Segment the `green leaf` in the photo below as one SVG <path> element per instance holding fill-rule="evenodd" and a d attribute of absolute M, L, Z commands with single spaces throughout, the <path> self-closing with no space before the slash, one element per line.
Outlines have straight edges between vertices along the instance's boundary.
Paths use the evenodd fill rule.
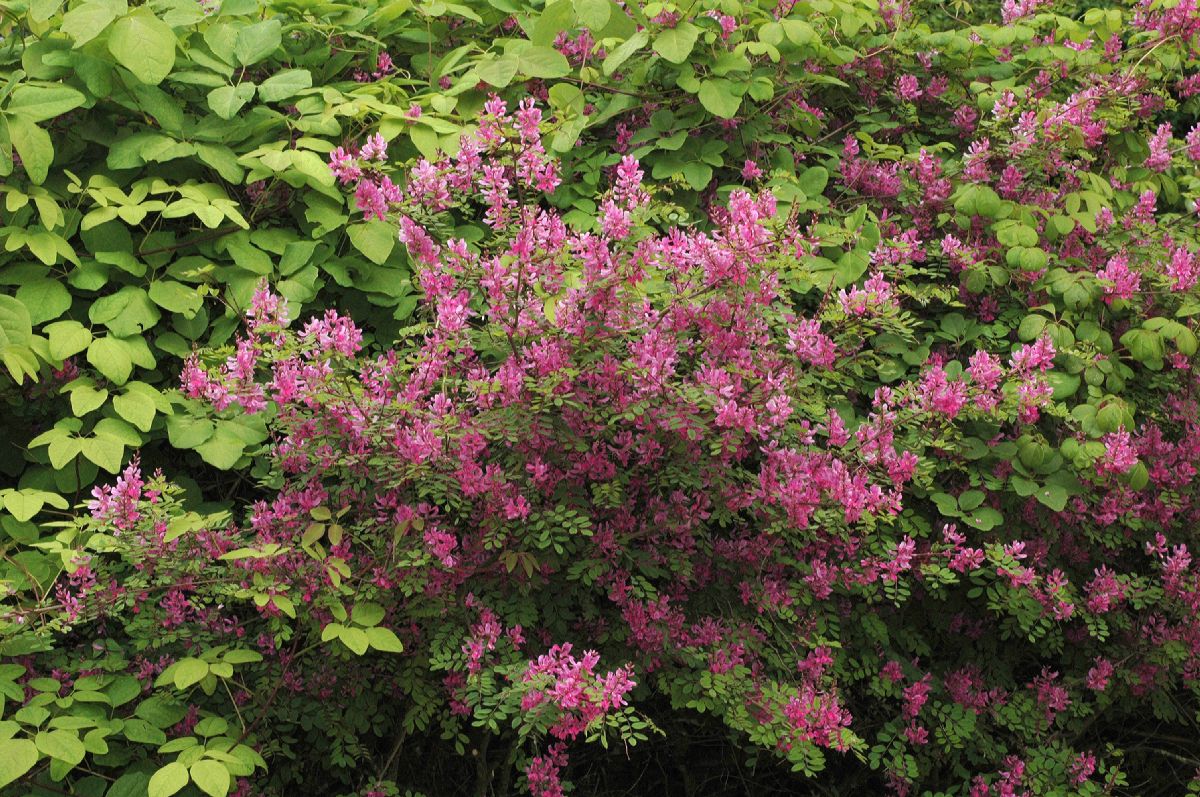
<path fill-rule="evenodd" d="M 636 52 L 648 43 L 649 37 L 645 31 L 638 31 L 606 56 L 603 65 L 604 74 L 609 77 Z"/>
<path fill-rule="evenodd" d="M 247 67 L 264 59 L 273 53 L 281 44 L 282 39 L 281 34 L 282 27 L 279 19 L 273 18 L 244 27 L 237 32 L 234 47 L 234 53 L 240 64 Z"/>
<path fill-rule="evenodd" d="M 126 12 L 126 2 L 87 1 L 65 13 L 59 29 L 75 41 L 74 47 L 77 49 L 103 32 L 114 19 Z"/>
<path fill-rule="evenodd" d="M 1052 371 L 1046 374 L 1046 378 L 1053 390 L 1052 398 L 1058 402 L 1072 396 L 1076 393 L 1081 383 L 1080 376 L 1056 371 Z"/>
<path fill-rule="evenodd" d="M 209 759 L 202 759 L 191 766 L 190 771 L 191 779 L 199 789 L 212 797 L 226 797 L 231 784 L 230 774 L 225 764 Z"/>
<path fill-rule="evenodd" d="M 82 417 L 103 405 L 109 395 L 109 391 L 103 388 L 97 389 L 91 384 L 81 384 L 70 391 L 70 401 L 73 414 L 78 417 Z"/>
<path fill-rule="evenodd" d="M 85 96 L 75 89 L 62 85 L 45 87 L 41 86 L 21 85 L 13 92 L 6 109 L 9 114 L 19 115 L 32 122 L 39 122 L 56 118 L 84 104 Z"/>
<path fill-rule="evenodd" d="M 125 720 L 121 731 L 128 740 L 136 743 L 156 745 L 166 744 L 167 739 L 166 734 L 159 728 L 142 718 L 134 717 Z"/>
<path fill-rule="evenodd" d="M 31 770 L 39 758 L 38 749 L 34 742 L 27 739 L 11 738 L 0 742 L 0 788 L 7 786 Z"/>
<path fill-rule="evenodd" d="M 209 664 L 199 659 L 190 657 L 179 660 L 174 667 L 173 676 L 173 682 L 177 689 L 183 690 L 199 682 L 209 674 Z"/>
<path fill-rule="evenodd" d="M 1060 512 L 1065 509 L 1069 496 L 1067 490 L 1062 486 L 1055 484 L 1046 484 L 1037 489 L 1035 496 L 1039 502 L 1056 512 Z"/>
<path fill-rule="evenodd" d="M 145 5 L 116 21 L 109 35 L 108 48 L 111 54 L 140 81 L 149 85 L 159 85 L 171 72 L 175 64 L 177 39 L 173 30 Z"/>
<path fill-rule="evenodd" d="M 353 225 L 345 228 L 353 246 L 373 262 L 381 265 L 387 261 L 398 239 L 393 226 L 383 221 L 374 220 L 361 224 Z"/>
<path fill-rule="evenodd" d="M 729 80 L 722 78 L 708 79 L 701 82 L 698 97 L 703 107 L 716 116 L 727 119 L 733 118 L 737 113 L 742 101 L 741 96 L 735 92 L 733 85 Z"/>
<path fill-rule="evenodd" d="M 147 774 L 140 772 L 132 772 L 121 776 L 109 788 L 104 797 L 146 797 L 147 793 L 149 778 Z"/>
<path fill-rule="evenodd" d="M 996 510 L 989 507 L 980 507 L 971 512 L 963 513 L 962 518 L 967 524 L 977 529 L 984 531 L 988 531 L 1003 522 L 1003 516 Z"/>
<path fill-rule="evenodd" d="M 126 347 L 118 341 L 110 337 L 105 337 L 94 340 L 87 349 L 87 361 L 110 381 L 118 385 L 123 384 L 128 380 L 132 370 L 132 361 Z"/>
<path fill-rule="evenodd" d="M 401 641 L 392 630 L 382 627 L 373 627 L 366 630 L 366 634 L 371 647 L 382 652 L 402 653 L 404 649 Z"/>
<path fill-rule="evenodd" d="M 262 82 L 258 87 L 258 97 L 265 102 L 275 102 L 292 97 L 299 92 L 312 86 L 312 75 L 307 69 L 290 69 L 279 72 Z"/>
<path fill-rule="evenodd" d="M 206 418 L 200 418 L 178 413 L 167 418 L 167 427 L 169 442 L 173 447 L 183 449 L 194 449 L 213 437 L 216 427 L 212 421 Z"/>
<path fill-rule="evenodd" d="M 170 311 L 182 314 L 187 318 L 193 317 L 203 304 L 203 300 L 196 289 L 172 280 L 158 280 L 150 284 L 148 291 L 148 297 L 158 306 Z"/>
<path fill-rule="evenodd" d="M 203 443 L 194 447 L 206 462 L 222 470 L 227 470 L 233 467 L 241 458 L 246 447 L 244 441 L 228 428 L 228 423 L 217 426 L 214 434 Z"/>
<path fill-rule="evenodd" d="M 39 185 L 44 183 L 54 156 L 54 149 L 49 135 L 46 131 L 24 116 L 11 116 L 7 118 L 12 145 L 20 156 L 26 172 L 32 182 Z"/>
<path fill-rule="evenodd" d="M 382 606 L 374 603 L 365 602 L 355 604 L 351 614 L 351 619 L 359 625 L 368 627 L 377 625 L 381 622 L 385 615 L 385 611 Z"/>
<path fill-rule="evenodd" d="M 684 62 L 692 52 L 700 32 L 700 28 L 690 22 L 681 22 L 676 27 L 667 29 L 659 32 L 654 41 L 653 48 L 658 54 L 671 63 L 680 64 Z"/>
<path fill-rule="evenodd" d="M 483 62 L 474 68 L 479 79 L 495 87 L 500 88 L 508 86 L 517 72 L 518 62 L 515 56 L 508 55 Z M 414 132 L 425 129 L 418 127 L 414 127 Z"/>
<path fill-rule="evenodd" d="M 131 423 L 143 432 L 149 431 L 156 413 L 156 407 L 152 398 L 144 393 L 136 391 L 128 391 L 113 398 L 113 407 L 120 416 Z"/>
<path fill-rule="evenodd" d="M 81 440 L 81 452 L 85 458 L 112 474 L 120 473 L 124 452 L 124 444 L 118 439 L 104 435 L 98 435 Z"/>
<path fill-rule="evenodd" d="M 598 32 L 602 30 L 610 19 L 612 8 L 609 0 L 575 0 L 574 5 L 578 22 L 593 32 Z"/>
<path fill-rule="evenodd" d="M 255 89 L 254 84 L 246 82 L 235 86 L 222 86 L 209 92 L 207 96 L 208 105 L 216 115 L 223 119 L 232 119 L 243 106 L 253 98 Z"/>
<path fill-rule="evenodd" d="M 63 761 L 73 766 L 81 762 L 85 756 L 86 752 L 83 744 L 75 733 L 64 730 L 54 730 L 38 733 L 35 739 L 37 749 L 47 756 Z"/>
<path fill-rule="evenodd" d="M 86 349 L 92 340 L 91 332 L 77 321 L 65 320 L 44 326 L 43 331 L 48 335 L 49 345 L 49 351 L 52 357 L 60 361 L 72 356 Z"/>
<path fill-rule="evenodd" d="M 574 5 L 570 0 L 554 0 L 547 3 L 541 13 L 536 19 L 530 41 L 539 46 L 551 46 L 559 35 L 570 30 L 575 26 L 576 16 Z"/>
<path fill-rule="evenodd" d="M 37 493 L 13 490 L 4 495 L 3 501 L 4 507 L 17 521 L 22 522 L 30 520 L 40 512 L 46 502 Z"/>
<path fill-rule="evenodd" d="M 103 324 L 117 337 L 127 337 L 141 334 L 153 328 L 161 317 L 161 313 L 152 301 L 144 289 L 134 286 L 126 286 L 118 292 L 95 300 L 89 308 L 89 320 L 94 324 Z"/>
<path fill-rule="evenodd" d="M 32 324 L 29 312 L 22 302 L 11 296 L 0 295 L 0 350 L 12 346 L 23 346 L 28 344 L 32 336 Z"/>
<path fill-rule="evenodd" d="M 565 56 L 557 50 L 548 46 L 532 46 L 520 52 L 518 56 L 518 68 L 521 73 L 531 77 L 549 79 L 562 77 L 570 73 L 570 66 Z"/>
<path fill-rule="evenodd" d="M 700 191 L 706 188 L 712 179 L 712 168 L 706 164 L 698 162 L 693 162 L 685 165 L 682 170 L 684 176 L 693 190 Z"/>
<path fill-rule="evenodd" d="M 797 185 L 807 197 L 811 198 L 819 196 L 823 193 L 828 182 L 829 173 L 825 167 L 815 166 L 806 169 L 797 179 Z"/>
<path fill-rule="evenodd" d="M 58 317 L 70 308 L 72 302 L 71 295 L 64 285 L 57 280 L 48 278 L 27 282 L 18 289 L 16 296 L 28 309 L 32 325 L 40 324 Z"/>
<path fill-rule="evenodd" d="M 1030 314 L 1023 318 L 1018 328 L 1018 337 L 1023 341 L 1031 341 L 1037 339 L 1045 328 L 1049 320 L 1044 316 L 1036 314 Z"/>
<path fill-rule="evenodd" d="M 231 664 L 237 664 L 254 663 L 262 661 L 263 655 L 255 651 L 244 649 L 236 649 L 226 652 L 223 656 L 223 660 Z"/>
<path fill-rule="evenodd" d="M 342 643 L 353 652 L 358 655 L 363 655 L 369 647 L 369 639 L 365 631 L 359 628 L 343 627 L 338 631 L 338 636 Z"/>
<path fill-rule="evenodd" d="M 965 512 L 969 512 L 975 509 L 981 505 L 985 499 L 985 495 L 982 491 L 976 490 L 967 490 L 958 497 L 957 502 L 959 509 Z"/>
<path fill-rule="evenodd" d="M 184 788 L 189 782 L 188 770 L 180 763 L 176 761 L 168 764 L 156 772 L 151 778 L 148 785 L 148 797 L 170 797 Z"/>

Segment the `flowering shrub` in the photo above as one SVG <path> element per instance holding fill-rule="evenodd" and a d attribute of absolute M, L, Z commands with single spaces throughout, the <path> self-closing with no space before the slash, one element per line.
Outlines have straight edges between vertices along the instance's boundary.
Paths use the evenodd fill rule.
<path fill-rule="evenodd" d="M 120 5 L 88 0 L 62 8 L 35 2 L 5 17 L 7 86 L 0 107 L 6 247 L 0 342 L 23 460 L 6 462 L 0 600 L 0 790 L 5 794 L 503 794 L 672 790 L 705 795 L 736 774 L 742 794 L 816 786 L 829 792 L 1001 796 L 1195 791 L 1200 578 L 1194 559 L 1200 429 L 1193 376 L 1200 255 L 1196 226 L 1200 13 L 1191 1 L 1089 8 L 1007 0 L 997 9 L 893 3 L 700 4 L 368 5 L 357 16 L 320 4 Z M 653 788 L 640 781 L 650 760 L 664 773 Z"/>

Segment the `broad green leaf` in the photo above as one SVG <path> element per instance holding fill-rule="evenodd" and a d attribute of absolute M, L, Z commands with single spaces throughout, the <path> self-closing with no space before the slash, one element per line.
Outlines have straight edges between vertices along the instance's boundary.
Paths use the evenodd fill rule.
<path fill-rule="evenodd" d="M 0 788 L 4 788 L 31 770 L 39 758 L 38 749 L 34 742 L 27 739 L 11 738 L 0 742 Z"/>
<path fill-rule="evenodd" d="M 379 264 L 385 263 L 390 255 L 398 239 L 393 225 L 377 220 L 373 220 L 362 224 L 358 224 L 347 227 L 346 231 L 354 247 L 374 263 Z"/>
<path fill-rule="evenodd" d="M 105 797 L 146 797 L 148 788 L 149 776 L 141 772 L 125 773 L 113 783 L 105 794 Z"/>
<path fill-rule="evenodd" d="M 82 761 L 86 753 L 85 749 L 77 734 L 64 730 L 54 730 L 38 733 L 35 738 L 36 748 L 46 755 L 74 766 Z"/>
<path fill-rule="evenodd" d="M 118 62 L 132 73 L 138 80 L 149 85 L 158 85 L 170 74 L 175 64 L 177 39 L 174 31 L 146 6 L 141 6 L 115 22 L 109 35 L 108 49 Z"/>
<path fill-rule="evenodd" d="M 367 628 L 366 633 L 370 646 L 375 649 L 383 652 L 402 653 L 404 649 L 401 641 L 391 629 L 380 627 Z"/>
<path fill-rule="evenodd" d="M 20 156 L 26 172 L 32 182 L 39 185 L 45 181 L 54 156 L 54 149 L 49 134 L 27 117 L 16 115 L 7 117 L 9 131 L 13 147 Z"/>
<path fill-rule="evenodd" d="M 12 490 L 4 495 L 3 501 L 4 507 L 17 521 L 22 522 L 30 520 L 39 513 L 45 504 L 45 500 L 38 491 L 24 491 Z"/>
<path fill-rule="evenodd" d="M 575 0 L 574 4 L 576 15 L 580 24 L 586 27 L 594 33 L 602 30 L 608 22 L 612 12 L 612 7 L 609 0 Z"/>
<path fill-rule="evenodd" d="M 824 167 L 814 166 L 806 169 L 797 179 L 797 185 L 809 199 L 822 194 L 828 182 L 829 173 Z"/>
<path fill-rule="evenodd" d="M 236 86 L 227 85 L 214 89 L 207 95 L 208 105 L 220 118 L 228 120 L 233 118 L 242 107 L 253 98 L 255 89 L 253 83 L 242 83 Z"/>
<path fill-rule="evenodd" d="M 133 364 L 127 349 L 124 345 L 111 337 L 104 337 L 92 341 L 87 350 L 87 361 L 109 380 L 116 384 L 124 384 L 128 379 L 131 373 Z"/>
<path fill-rule="evenodd" d="M 570 30 L 575 27 L 576 17 L 574 4 L 569 0 L 555 0 L 547 3 L 540 14 L 536 18 L 530 39 L 536 46 L 552 46 L 558 36 Z"/>
<path fill-rule="evenodd" d="M 242 457 L 246 447 L 246 443 L 229 428 L 229 424 L 222 424 L 217 426 L 214 434 L 204 442 L 194 447 L 206 462 L 222 470 L 227 470 L 233 467 Z"/>
<path fill-rule="evenodd" d="M 342 643 L 353 652 L 358 655 L 363 655 L 369 647 L 369 638 L 364 630 L 357 628 L 347 627 L 343 627 L 339 632 L 338 636 Z"/>
<path fill-rule="evenodd" d="M 74 48 L 78 48 L 100 35 L 114 19 L 126 13 L 127 9 L 124 0 L 111 1 L 103 0 L 90 0 L 74 7 L 64 15 L 60 29 L 74 40 Z"/>
<path fill-rule="evenodd" d="M 24 283 L 17 291 L 16 297 L 24 304 L 29 311 L 31 323 L 37 325 L 58 317 L 71 307 L 72 299 L 70 293 L 62 283 L 54 279 L 40 279 Z"/>
<path fill-rule="evenodd" d="M 225 764 L 209 759 L 202 759 L 191 766 L 190 771 L 191 779 L 201 791 L 213 797 L 226 797 L 231 784 L 230 774 Z"/>
<path fill-rule="evenodd" d="M 229 724 L 225 719 L 218 717 L 206 717 L 198 722 L 193 729 L 194 734 L 205 737 L 210 737 L 222 735 L 228 730 Z"/>
<path fill-rule="evenodd" d="M 74 437 L 60 437 L 50 442 L 47 448 L 48 457 L 52 466 L 56 469 L 61 469 L 69 465 L 81 452 L 82 448 L 81 439 Z"/>
<path fill-rule="evenodd" d="M 160 307 L 169 311 L 181 314 L 188 318 L 193 317 L 203 304 L 203 299 L 195 288 L 183 284 L 172 280 L 157 280 L 152 282 L 148 290 L 148 295 L 151 300 Z"/>
<path fill-rule="evenodd" d="M 700 191 L 707 187 L 711 181 L 713 172 L 711 167 L 704 163 L 698 162 L 694 162 L 684 165 L 682 172 L 684 176 L 693 190 Z"/>
<path fill-rule="evenodd" d="M 118 439 L 104 435 L 97 435 L 92 437 L 81 440 L 81 452 L 85 458 L 110 473 L 115 474 L 120 472 L 124 454 L 124 444 Z"/>
<path fill-rule="evenodd" d="M 143 393 L 135 391 L 129 391 L 113 398 L 113 407 L 120 416 L 131 423 L 143 432 L 149 431 L 156 413 L 156 407 L 153 399 Z"/>
<path fill-rule="evenodd" d="M 43 327 L 43 332 L 47 335 L 49 342 L 49 349 L 51 356 L 58 360 L 63 360 L 85 350 L 92 341 L 92 336 L 89 330 L 77 321 L 65 320 L 53 323 Z"/>
<path fill-rule="evenodd" d="M 22 85 L 13 92 L 6 109 L 8 113 L 18 115 L 32 122 L 40 122 L 56 118 L 84 104 L 85 98 L 82 93 L 65 85 L 45 86 Z"/>
<path fill-rule="evenodd" d="M 355 605 L 351 613 L 351 619 L 360 626 L 376 626 L 381 622 L 385 615 L 385 611 L 382 606 L 374 603 L 366 602 L 362 602 Z"/>
<path fill-rule="evenodd" d="M 279 19 L 272 18 L 245 27 L 237 31 L 234 47 L 234 53 L 240 64 L 244 66 L 255 64 L 270 55 L 281 45 L 282 37 L 282 27 Z"/>
<path fill-rule="evenodd" d="M 170 797 L 184 788 L 189 783 L 189 776 L 187 768 L 182 764 L 176 761 L 168 764 L 157 771 L 150 779 L 148 786 L 148 797 Z"/>
<path fill-rule="evenodd" d="M 1003 516 L 996 510 L 989 507 L 980 507 L 975 510 L 970 512 L 963 512 L 962 519 L 969 525 L 983 531 L 988 531 L 1003 522 Z"/>
<path fill-rule="evenodd" d="M 671 63 L 680 64 L 684 62 L 692 52 L 700 32 L 700 28 L 690 22 L 681 22 L 675 27 L 664 30 L 658 33 L 654 40 L 653 48 L 658 54 Z"/>
<path fill-rule="evenodd" d="M 23 346 L 29 344 L 32 334 L 32 324 L 29 312 L 23 303 L 12 296 L 0 295 L 0 351 L 9 346 Z"/>
<path fill-rule="evenodd" d="M 98 389 L 89 384 L 83 384 L 70 390 L 70 399 L 72 411 L 77 417 L 81 417 L 102 406 L 109 396 L 109 391 L 102 388 Z"/>
<path fill-rule="evenodd" d="M 132 286 L 126 286 L 116 293 L 94 300 L 89 310 L 89 319 L 94 324 L 104 324 L 114 334 L 119 337 L 127 337 L 140 334 L 153 328 L 162 315 L 143 288 Z"/>
<path fill-rule="evenodd" d="M 507 87 L 517 73 L 518 63 L 516 56 L 507 55 L 502 57 L 486 61 L 476 66 L 475 70 L 479 79 L 495 87 L 500 88 Z M 425 128 L 414 127 L 413 132 L 419 129 Z"/>
<path fill-rule="evenodd" d="M 723 78 L 707 79 L 701 82 L 698 98 L 703 106 L 711 113 L 721 118 L 729 119 L 736 115 L 743 98 L 735 92 L 733 83 Z"/>
<path fill-rule="evenodd" d="M 177 662 L 174 668 L 173 683 L 180 690 L 185 689 L 199 682 L 209 674 L 209 664 L 199 659 L 193 658 L 185 658 Z"/>
<path fill-rule="evenodd" d="M 138 743 L 156 745 L 161 745 L 167 742 L 166 734 L 160 729 L 145 719 L 135 717 L 124 720 L 122 732 L 128 740 Z"/>
<path fill-rule="evenodd" d="M 564 55 L 552 47 L 546 46 L 532 46 L 520 52 L 518 58 L 518 68 L 521 73 L 530 77 L 549 79 L 563 77 L 571 71 L 569 63 Z"/>
<path fill-rule="evenodd" d="M 185 449 L 195 448 L 207 441 L 213 436 L 216 426 L 212 421 L 206 418 L 200 418 L 180 413 L 167 418 L 167 429 L 170 444 L 176 448 Z"/>
<path fill-rule="evenodd" d="M 258 97 L 265 102 L 275 102 L 292 97 L 299 92 L 312 86 L 312 76 L 308 69 L 289 69 L 277 73 L 264 81 L 258 86 Z"/>
<path fill-rule="evenodd" d="M 649 37 L 645 31 L 638 31 L 607 55 L 603 64 L 603 71 L 606 76 L 610 76 L 636 52 L 648 43 Z"/>
<path fill-rule="evenodd" d="M 1039 502 L 1056 512 L 1060 512 L 1065 509 L 1069 496 L 1067 490 L 1061 486 L 1056 484 L 1046 484 L 1037 489 L 1035 496 Z"/>

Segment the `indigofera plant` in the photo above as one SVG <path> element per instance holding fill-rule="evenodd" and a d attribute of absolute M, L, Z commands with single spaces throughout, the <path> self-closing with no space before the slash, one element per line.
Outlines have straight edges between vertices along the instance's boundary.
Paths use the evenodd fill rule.
<path fill-rule="evenodd" d="M 18 795 L 512 794 L 683 792 L 769 793 L 774 789 L 937 796 L 1177 794 L 1197 787 L 1200 568 L 1195 564 L 1200 408 L 1196 400 L 1200 15 L 1193 0 L 1103 5 L 868 2 L 536 3 L 122 3 L 33 1 L 5 9 L 0 35 L 1 278 L 0 355 L 12 408 L 0 496 L 0 793 Z"/>

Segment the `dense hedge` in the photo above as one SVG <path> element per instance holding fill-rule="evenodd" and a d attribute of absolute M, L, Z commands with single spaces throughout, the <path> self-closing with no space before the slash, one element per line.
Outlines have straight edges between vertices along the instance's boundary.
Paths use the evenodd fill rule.
<path fill-rule="evenodd" d="M 379 795 L 634 794 L 1173 795 L 1200 790 L 1200 565 L 1195 564 L 1200 417 L 1194 370 L 1200 297 L 1200 9 L 1193 0 L 1085 5 L 1025 0 L 992 5 L 826 0 L 622 4 L 607 0 L 422 2 L 32 0 L 0 7 L 0 387 L 7 409 L 0 430 L 0 793 L 18 795 Z"/>

